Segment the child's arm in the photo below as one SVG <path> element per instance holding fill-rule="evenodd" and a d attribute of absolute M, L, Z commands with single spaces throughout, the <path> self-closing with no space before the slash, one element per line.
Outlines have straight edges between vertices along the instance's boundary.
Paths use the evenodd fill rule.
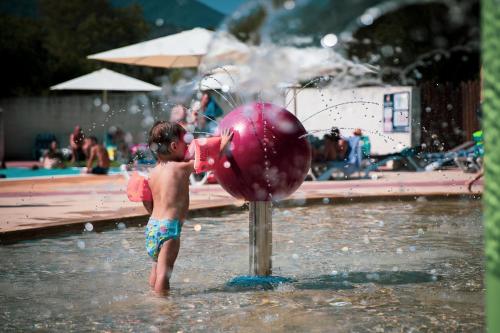
<path fill-rule="evenodd" d="M 149 215 L 150 214 L 151 216 L 153 209 L 154 205 L 153 201 L 142 201 L 144 207 L 147 211 Z"/>
<path fill-rule="evenodd" d="M 195 166 L 195 160 L 190 160 L 183 163 L 184 164 L 183 166 L 186 171 L 189 174 L 193 173 L 195 170 L 194 164 Z"/>

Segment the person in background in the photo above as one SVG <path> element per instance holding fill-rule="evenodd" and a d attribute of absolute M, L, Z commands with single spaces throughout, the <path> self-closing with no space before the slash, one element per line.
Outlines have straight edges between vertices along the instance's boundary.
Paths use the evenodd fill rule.
<path fill-rule="evenodd" d="M 202 116 L 199 121 L 199 125 L 202 131 L 209 133 L 214 133 L 218 125 L 216 120 L 223 115 L 223 111 L 219 105 L 215 101 L 208 93 L 204 93 L 201 99 L 201 105 L 200 109 L 202 114 Z"/>
<path fill-rule="evenodd" d="M 178 123 L 183 127 L 185 128 L 186 124 L 187 111 L 185 107 L 181 104 L 177 104 L 172 108 L 170 113 L 169 122 L 174 123 Z"/>
<path fill-rule="evenodd" d="M 347 155 L 349 145 L 348 144 L 347 140 L 341 137 L 339 129 L 336 127 L 332 127 L 329 133 L 324 136 L 323 157 L 325 161 L 341 161 L 345 159 Z"/>
<path fill-rule="evenodd" d="M 111 126 L 108 130 L 105 147 L 108 151 L 109 156 L 111 160 L 115 160 L 123 163 L 127 163 L 130 158 L 130 151 L 129 146 L 126 140 L 126 134 L 120 127 L 116 126 Z"/>
<path fill-rule="evenodd" d="M 49 150 L 44 154 L 42 162 L 44 168 L 46 169 L 63 168 L 64 166 L 63 160 L 63 156 L 61 152 L 58 148 L 58 147 L 56 140 L 52 141 L 49 147 Z"/>
<path fill-rule="evenodd" d="M 72 133 L 70 134 L 69 141 L 72 152 L 71 163 L 77 162 L 84 161 L 86 156 L 84 152 L 83 147 L 85 136 L 80 126 L 78 124 L 74 129 Z"/>
<path fill-rule="evenodd" d="M 89 151 L 89 156 L 86 167 L 86 172 L 89 173 L 103 175 L 107 174 L 110 166 L 110 161 L 109 156 L 107 151 L 103 145 L 99 144 L 97 138 L 93 136 L 85 138 L 85 147 L 88 147 Z M 97 160 L 97 166 L 93 167 L 94 160 Z"/>

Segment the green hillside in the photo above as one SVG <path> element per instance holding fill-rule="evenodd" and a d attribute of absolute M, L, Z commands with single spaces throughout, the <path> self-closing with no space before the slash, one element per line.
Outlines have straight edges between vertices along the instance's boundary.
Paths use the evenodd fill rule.
<path fill-rule="evenodd" d="M 133 4 L 137 4 L 142 8 L 145 20 L 151 25 L 150 38 L 157 37 L 188 29 L 195 27 L 203 27 L 214 30 L 224 18 L 223 14 L 195 0 L 109 0 L 113 7 L 122 8 Z M 37 19 L 39 17 L 38 0 L 0 0 L 0 13 L 17 16 L 26 17 Z"/>
<path fill-rule="evenodd" d="M 162 36 L 174 32 L 189 29 L 195 27 L 203 27 L 214 30 L 224 18 L 223 14 L 195 0 L 110 0 L 114 7 L 120 7 L 128 6 L 135 3 L 142 7 L 145 19 L 151 24 L 152 37 Z"/>

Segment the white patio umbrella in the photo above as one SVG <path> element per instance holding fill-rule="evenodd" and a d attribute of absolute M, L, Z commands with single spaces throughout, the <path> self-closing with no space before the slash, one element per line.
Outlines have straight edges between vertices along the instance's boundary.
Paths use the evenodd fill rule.
<path fill-rule="evenodd" d="M 79 77 L 53 86 L 49 89 L 54 90 L 103 90 L 103 103 L 107 104 L 107 91 L 156 91 L 161 90 L 161 87 L 153 85 L 143 81 L 106 69 L 101 69 Z"/>
<path fill-rule="evenodd" d="M 239 41 L 234 37 L 223 32 L 219 32 L 216 39 L 213 38 L 216 33 L 202 28 L 196 28 L 175 34 L 127 46 L 91 55 L 86 58 L 90 59 L 143 66 L 167 68 L 175 68 L 198 67 L 203 57 L 210 51 L 210 55 L 215 57 L 226 58 L 238 57 L 238 55 L 246 53 L 247 46 Z"/>

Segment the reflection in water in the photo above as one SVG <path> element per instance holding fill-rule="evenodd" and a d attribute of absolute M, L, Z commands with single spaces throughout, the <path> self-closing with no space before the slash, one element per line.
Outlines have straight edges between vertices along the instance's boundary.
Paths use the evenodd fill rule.
<path fill-rule="evenodd" d="M 147 280 L 150 264 L 144 249 L 143 228 L 129 228 L 100 233 L 86 231 L 80 235 L 26 242 L 0 247 L 0 327 L 2 331 L 22 331 L 40 329 L 52 331 L 99 330 L 148 332 L 167 331 L 311 331 L 358 331 L 362 332 L 403 331 L 484 331 L 482 238 L 481 209 L 478 201 L 431 201 L 368 203 L 336 205 L 325 199 L 324 205 L 292 208 L 275 208 L 273 215 L 273 274 L 291 279 L 289 283 L 278 283 L 263 288 L 246 288 L 227 284 L 235 277 L 245 275 L 248 270 L 248 212 L 211 218 L 196 218 L 187 222 L 184 229 L 181 251 L 172 281 L 173 290 L 168 298 L 155 297 L 148 289 Z"/>

